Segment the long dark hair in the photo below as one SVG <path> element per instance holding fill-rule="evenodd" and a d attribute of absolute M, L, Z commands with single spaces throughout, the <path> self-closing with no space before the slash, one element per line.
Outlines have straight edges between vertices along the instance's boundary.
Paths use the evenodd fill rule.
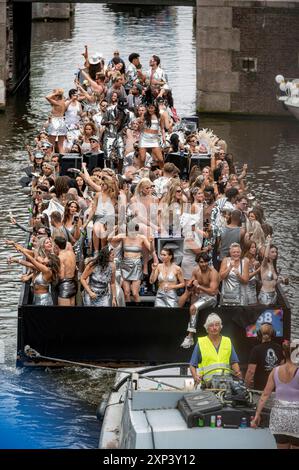
<path fill-rule="evenodd" d="M 109 266 L 110 258 L 110 254 L 112 250 L 108 245 L 103 248 L 100 251 L 97 257 L 91 261 L 89 263 L 91 267 L 100 266 L 102 270 L 103 270 Z"/>
<path fill-rule="evenodd" d="M 162 247 L 161 252 L 164 251 L 168 252 L 167 253 L 171 258 L 171 263 L 175 262 L 174 261 L 174 251 L 172 249 L 168 248 L 163 248 Z"/>
<path fill-rule="evenodd" d="M 59 275 L 60 267 L 60 260 L 58 256 L 54 254 L 50 253 L 46 255 L 49 261 L 48 263 L 48 267 L 50 268 L 52 273 L 52 277 L 51 282 L 56 283 L 58 279 Z"/>
<path fill-rule="evenodd" d="M 276 274 L 278 275 L 277 268 L 278 251 L 278 247 L 275 245 L 271 244 L 269 250 L 269 251 L 274 248 L 277 252 L 277 256 L 275 260 L 273 260 L 273 266 Z M 267 260 L 269 263 L 269 256 Z"/>
<path fill-rule="evenodd" d="M 148 111 L 148 107 L 150 106 L 154 106 L 155 108 L 155 113 L 158 119 L 160 119 L 160 112 L 158 106 L 156 102 L 150 102 L 147 104 L 147 108 L 144 117 L 146 125 L 150 128 L 151 126 L 151 116 Z"/>
<path fill-rule="evenodd" d="M 68 219 L 70 215 L 70 208 L 71 204 L 76 204 L 77 208 L 77 212 L 81 211 L 80 210 L 80 207 L 77 201 L 72 199 L 73 200 L 68 201 L 65 207 L 63 222 L 63 224 L 67 223 Z"/>

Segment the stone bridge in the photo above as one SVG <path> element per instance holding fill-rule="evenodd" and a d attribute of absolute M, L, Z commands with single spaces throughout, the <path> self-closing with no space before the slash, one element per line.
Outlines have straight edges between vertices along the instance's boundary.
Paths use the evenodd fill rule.
<path fill-rule="evenodd" d="M 285 114 L 280 104 L 275 101 L 276 88 L 274 78 L 279 72 L 288 77 L 299 77 L 299 0 L 132 0 L 98 0 L 94 3 L 140 4 L 144 6 L 159 5 L 182 5 L 196 8 L 197 65 L 197 111 L 211 113 L 224 113 L 260 115 L 276 115 Z M 0 108 L 5 108 L 7 91 L 11 91 L 29 74 L 30 66 L 31 14 L 32 1 L 0 0 Z M 79 3 L 70 1 L 64 3 Z"/>

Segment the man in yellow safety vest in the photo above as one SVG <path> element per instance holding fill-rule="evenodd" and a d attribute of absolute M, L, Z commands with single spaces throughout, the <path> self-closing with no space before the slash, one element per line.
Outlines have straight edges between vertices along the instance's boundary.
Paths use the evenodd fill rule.
<path fill-rule="evenodd" d="M 206 382 L 210 380 L 214 374 L 229 374 L 231 369 L 233 370 L 236 376 L 241 378 L 241 374 L 239 366 L 239 359 L 231 342 L 230 338 L 221 335 L 222 323 L 221 318 L 215 313 L 211 313 L 207 318 L 204 326 L 208 334 L 204 337 L 199 337 L 190 361 L 190 369 L 194 380 L 197 385 L 203 378 Z"/>

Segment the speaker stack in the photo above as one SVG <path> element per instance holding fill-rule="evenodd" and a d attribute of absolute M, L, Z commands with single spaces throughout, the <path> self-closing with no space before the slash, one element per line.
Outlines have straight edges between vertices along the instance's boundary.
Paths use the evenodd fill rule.
<path fill-rule="evenodd" d="M 82 161 L 82 157 L 78 154 L 73 154 L 69 153 L 71 154 L 66 154 L 62 156 L 61 163 L 61 169 L 60 174 L 61 176 L 65 176 L 65 175 L 69 176 L 68 169 L 73 168 L 75 168 L 81 170 Z"/>
<path fill-rule="evenodd" d="M 83 155 L 83 160 L 87 165 L 88 172 L 91 173 L 94 168 L 104 168 L 105 166 L 105 158 L 104 153 L 105 152 L 101 151 L 97 153 L 87 153 Z"/>
<path fill-rule="evenodd" d="M 189 165 L 188 154 L 186 153 L 185 152 L 184 156 L 179 153 L 178 153 L 171 152 L 166 155 L 165 159 L 165 163 L 168 162 L 173 163 L 180 171 L 180 175 L 181 179 L 184 176 L 188 177 L 189 171 Z"/>
<path fill-rule="evenodd" d="M 202 169 L 206 166 L 211 166 L 211 155 L 209 154 L 203 154 L 197 153 L 199 154 L 193 154 L 190 159 L 190 171 L 193 166 L 197 166 L 201 169 Z"/>

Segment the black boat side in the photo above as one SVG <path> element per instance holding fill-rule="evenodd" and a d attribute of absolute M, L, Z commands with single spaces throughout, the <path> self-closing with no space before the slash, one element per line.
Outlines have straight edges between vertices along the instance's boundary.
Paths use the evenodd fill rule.
<path fill-rule="evenodd" d="M 185 334 L 189 316 L 188 308 L 157 308 L 145 305 L 113 308 L 108 306 L 104 308 L 80 306 L 70 307 L 29 305 L 30 287 L 26 284 L 22 289 L 18 314 L 18 339 L 17 366 L 58 366 L 62 365 L 43 358 L 31 359 L 24 354 L 24 348 L 28 345 L 39 352 L 41 356 L 115 367 L 122 367 L 160 364 L 174 362 L 189 362 L 193 349 L 181 349 L 180 344 Z M 282 288 L 278 285 L 278 305 L 269 307 L 262 305 L 255 306 L 217 307 L 206 311 L 199 315 L 197 335 L 206 335 L 203 325 L 208 314 L 213 310 L 221 317 L 223 324 L 223 334 L 231 338 L 242 364 L 247 363 L 250 350 L 256 343 L 256 338 L 246 336 L 246 327 L 255 323 L 259 316 L 270 309 L 276 312 L 283 312 L 282 322 L 283 326 L 283 335 L 276 338 L 277 343 L 290 338 L 291 322 L 291 309 Z"/>

